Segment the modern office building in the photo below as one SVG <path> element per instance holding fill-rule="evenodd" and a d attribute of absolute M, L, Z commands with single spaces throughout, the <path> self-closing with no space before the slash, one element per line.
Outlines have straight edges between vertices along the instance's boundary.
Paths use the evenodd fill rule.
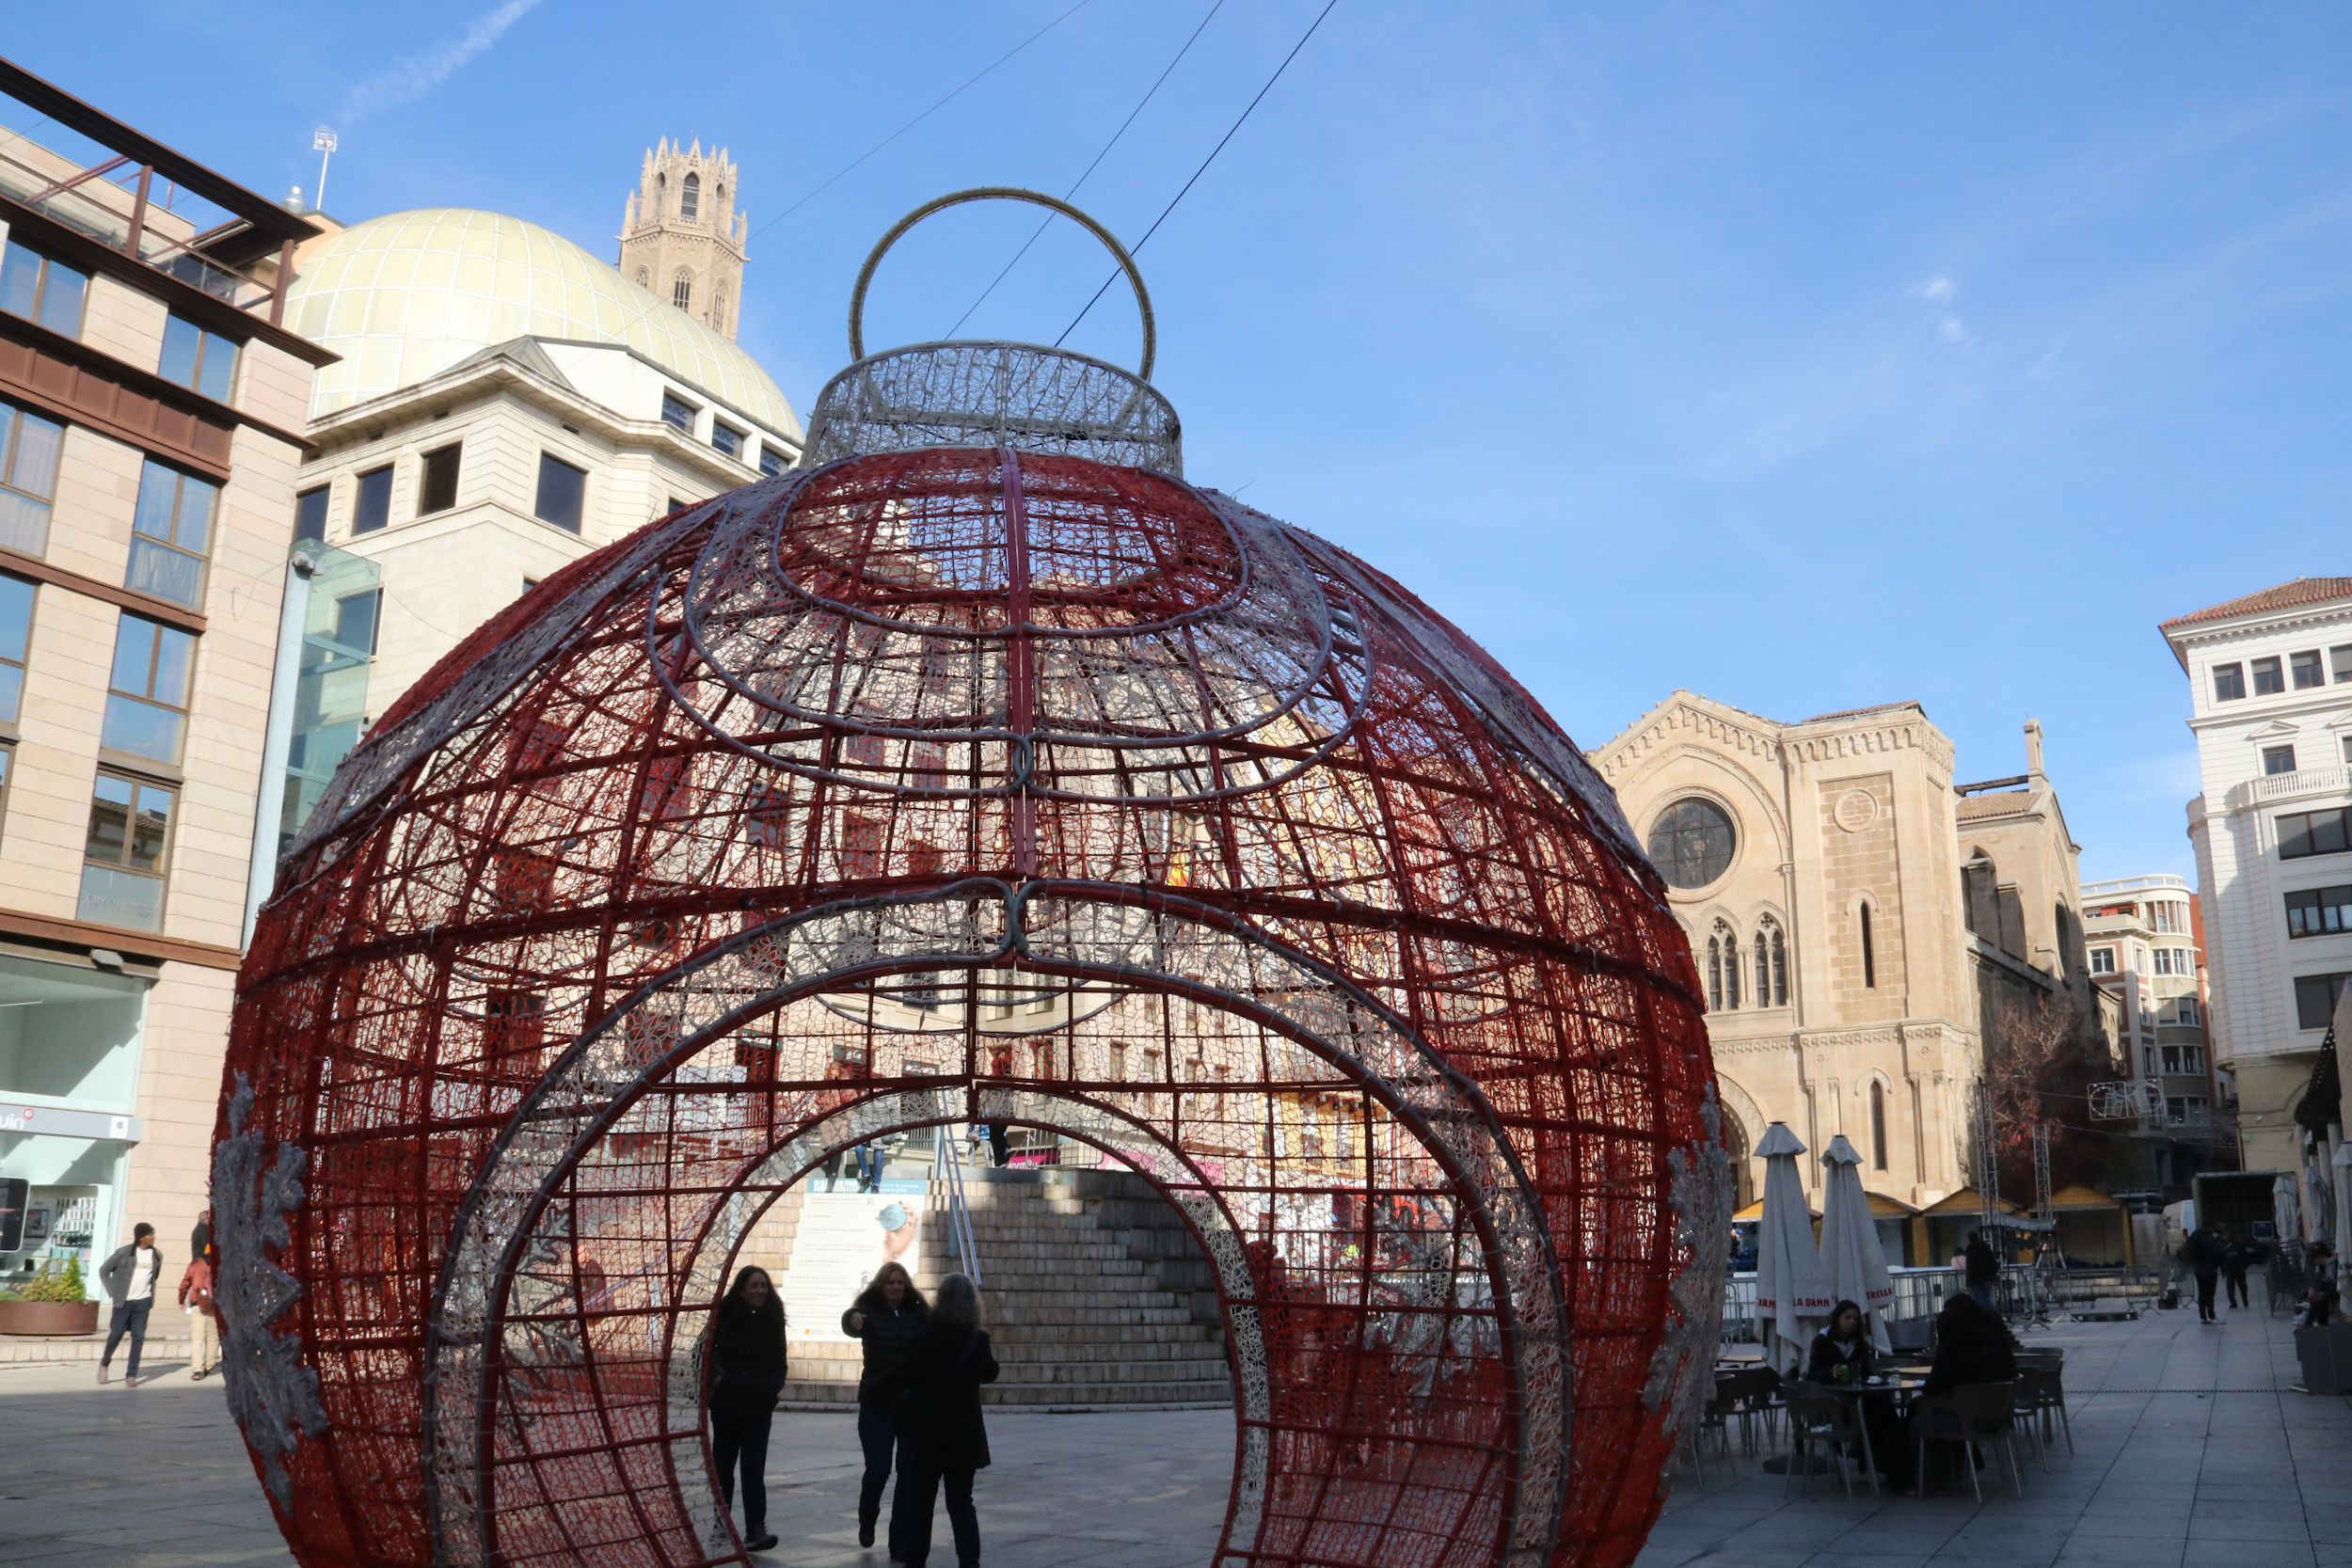
<path fill-rule="evenodd" d="M 2108 1094 L 2090 1112 L 2150 1149 L 2154 1185 L 2169 1191 L 2185 1188 L 2199 1170 L 2228 1167 L 2234 1163 L 2234 1125 L 2217 1085 L 2206 1034 L 2206 992 L 2196 894 L 2186 879 L 2168 873 L 2091 882 L 2083 886 L 2085 934 L 2090 973 L 2101 989 L 2114 994 L 2120 1008 L 2125 1077 L 2115 1082 L 2129 1091 Z"/>
<path fill-rule="evenodd" d="M 2188 829 L 2197 857 L 2211 986 L 2210 1027 L 2227 1095 L 2233 1085 L 2245 1167 L 2296 1170 L 2308 1154 L 2296 1113 L 2307 1110 L 2317 1125 L 2342 1121 L 2342 1105 L 2303 1107 L 2338 999 L 2352 977 L 2352 578 L 2299 578 L 2166 621 L 2160 627 L 2190 684 L 2190 727 L 2199 747 L 2202 791 L 2188 806 Z"/>
<path fill-rule="evenodd" d="M 723 275 L 724 293 L 684 309 L 569 241 L 516 216 L 440 208 L 389 214 L 345 228 L 299 251 L 287 304 L 289 323 L 342 357 L 316 380 L 308 432 L 314 446 L 298 478 L 294 533 L 319 570 L 296 574 L 287 647 L 301 663 L 283 719 L 281 782 L 266 860 L 290 837 L 362 728 L 472 630 L 561 567 L 687 504 L 781 471 L 799 457 L 801 422 L 774 382 L 730 337 L 740 298 L 740 236 L 731 225 L 735 166 L 662 144 L 628 203 L 623 258 L 640 269 L 698 256 Z"/>
<path fill-rule="evenodd" d="M 0 61 L 0 1175 L 28 1181 L 27 1227 L 0 1268 L 16 1278 L 50 1260 L 103 1256 L 139 1219 L 154 1223 L 178 1253 L 203 1202 L 244 911 L 286 549 L 312 376 L 334 356 L 286 327 L 283 300 L 264 277 L 315 230 L 302 218 L 18 67 Z"/>

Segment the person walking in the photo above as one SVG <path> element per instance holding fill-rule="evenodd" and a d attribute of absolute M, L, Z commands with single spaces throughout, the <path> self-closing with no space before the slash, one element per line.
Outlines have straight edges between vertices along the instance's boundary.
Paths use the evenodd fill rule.
<path fill-rule="evenodd" d="M 220 1359 L 217 1307 L 215 1295 L 215 1269 L 211 1259 L 200 1252 L 189 1259 L 178 1288 L 178 1301 L 190 1317 L 191 1381 L 200 1381 L 219 1367 Z"/>
<path fill-rule="evenodd" d="M 2215 1300 L 2223 1254 L 2222 1244 L 2212 1228 L 2201 1226 L 2187 1237 L 2181 1250 L 2182 1262 L 2194 1274 L 2197 1283 L 2201 1324 L 2215 1324 L 2218 1322 Z"/>
<path fill-rule="evenodd" d="M 933 1509 L 944 1485 L 959 1568 L 980 1568 L 980 1540 L 973 1490 L 977 1471 L 991 1463 L 978 1389 L 999 1376 L 987 1332 L 980 1328 L 977 1291 L 969 1276 L 952 1273 L 939 1284 L 929 1321 L 898 1369 L 883 1380 L 887 1388 L 904 1394 L 900 1423 L 903 1506 L 897 1511 L 903 1523 L 906 1568 L 927 1568 L 933 1531 Z"/>
<path fill-rule="evenodd" d="M 1979 1232 L 1970 1232 L 1963 1251 L 1964 1279 L 1967 1294 L 1989 1311 L 1995 1308 L 1995 1291 L 2001 1276 L 2001 1266 L 1998 1257 Z"/>
<path fill-rule="evenodd" d="M 857 1432 L 864 1459 L 857 1514 L 859 1545 L 872 1547 L 884 1486 L 890 1478 L 899 1440 L 897 1391 L 892 1380 L 929 1321 L 930 1307 L 901 1262 L 885 1262 L 842 1317 L 842 1332 L 862 1342 L 863 1365 L 858 1391 Z M 904 1560 L 905 1467 L 899 1463 L 899 1489 L 893 1497 L 887 1547 L 893 1560 Z"/>
<path fill-rule="evenodd" d="M 2220 1267 L 2226 1289 L 2227 1304 L 2233 1308 L 2248 1307 L 2249 1303 L 2248 1274 L 2252 1261 L 2251 1247 L 2233 1231 L 2221 1227 L 2222 1244 Z"/>
<path fill-rule="evenodd" d="M 765 1464 L 773 1412 L 786 1378 L 786 1315 L 771 1278 L 765 1270 L 750 1264 L 740 1269 L 719 1307 L 709 1342 L 708 1371 L 713 1455 L 723 1506 L 732 1510 L 739 1468 L 743 1499 L 743 1547 L 752 1553 L 773 1549 L 778 1540 L 766 1528 Z"/>
<path fill-rule="evenodd" d="M 162 1254 L 154 1243 L 154 1227 L 142 1222 L 135 1227 L 134 1242 L 116 1250 L 100 1268 L 99 1277 L 112 1303 L 108 1336 L 98 1367 L 98 1383 L 107 1385 L 110 1362 L 118 1346 L 127 1332 L 131 1342 L 125 1387 L 138 1387 L 140 1361 L 156 1284 L 162 1265 Z"/>

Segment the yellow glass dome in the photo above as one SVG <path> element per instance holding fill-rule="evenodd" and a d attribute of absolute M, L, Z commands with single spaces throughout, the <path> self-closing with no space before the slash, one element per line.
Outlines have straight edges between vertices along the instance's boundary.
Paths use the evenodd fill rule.
<path fill-rule="evenodd" d="M 483 348 L 524 335 L 622 344 L 771 430 L 799 440 L 802 423 L 775 383 L 743 349 L 628 279 L 581 246 L 535 225 L 504 214 L 463 209 L 422 209 L 375 217 L 343 230 L 308 256 L 288 298 L 287 326 L 343 356 L 314 380 L 311 414 L 319 417 L 422 381 Z"/>

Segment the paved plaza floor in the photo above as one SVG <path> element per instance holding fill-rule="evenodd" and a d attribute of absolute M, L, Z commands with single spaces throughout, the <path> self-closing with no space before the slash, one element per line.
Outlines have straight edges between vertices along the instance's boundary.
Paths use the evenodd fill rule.
<path fill-rule="evenodd" d="M 1915 1568 L 1918 1565 L 2106 1563 L 2139 1568 L 2352 1568 L 2352 1400 L 2297 1395 L 2285 1320 L 2239 1311 L 2220 1329 L 2200 1329 L 2192 1313 L 2153 1312 L 2136 1323 L 2036 1329 L 2027 1341 L 2064 1346 L 2076 1453 L 2057 1448 L 2048 1474 L 2028 1460 L 2022 1500 L 1987 1472 L 1987 1497 L 1846 1499 L 1833 1478 L 1818 1477 L 1799 1499 L 1751 1458 L 1710 1462 L 1706 1482 L 1681 1473 L 1638 1568 L 1722 1563 L 1752 1568 Z M 182 1367 L 166 1363 L 149 1386 L 98 1388 L 87 1365 L 0 1370 L 0 1563 L 53 1568 L 145 1568 L 145 1564 L 285 1565 L 288 1561 L 215 1384 L 190 1384 Z M 978 1496 L 988 1568 L 1195 1568 L 1207 1563 L 1224 1511 L 1234 1428 L 1224 1411 L 1066 1415 L 990 1414 L 995 1465 L 981 1476 Z M 882 1555 L 857 1549 L 850 1524 L 859 1460 L 848 1414 L 780 1413 L 770 1455 L 771 1523 L 784 1544 L 768 1560 L 791 1568 L 888 1568 Z M 933 1562 L 952 1561 L 943 1515 Z"/>

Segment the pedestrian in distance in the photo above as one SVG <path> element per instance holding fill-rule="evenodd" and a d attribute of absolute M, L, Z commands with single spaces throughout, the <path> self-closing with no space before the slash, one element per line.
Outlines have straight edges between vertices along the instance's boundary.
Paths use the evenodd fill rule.
<path fill-rule="evenodd" d="M 2244 1240 L 2225 1227 L 2217 1227 L 2221 1233 L 2220 1267 L 2226 1290 L 2227 1304 L 2233 1308 L 2249 1306 L 2248 1274 L 2252 1261 L 2252 1250 Z"/>
<path fill-rule="evenodd" d="M 154 1243 L 154 1227 L 142 1222 L 135 1227 L 134 1241 L 119 1249 L 100 1267 L 99 1277 L 112 1303 L 108 1336 L 98 1367 L 98 1383 L 107 1384 L 110 1363 L 118 1346 L 127 1332 L 131 1342 L 125 1386 L 135 1389 L 140 1384 L 140 1361 L 156 1284 L 162 1268 L 162 1254 Z"/>
<path fill-rule="evenodd" d="M 752 1553 L 773 1549 L 778 1541 L 766 1528 L 765 1465 L 773 1413 L 786 1379 L 786 1313 L 767 1271 L 748 1265 L 740 1269 L 720 1306 L 710 1338 L 707 1374 L 713 1455 L 723 1505 L 732 1510 L 739 1468 L 743 1499 L 743 1546 Z"/>
<path fill-rule="evenodd" d="M 220 1365 L 220 1345 L 215 1289 L 216 1271 L 211 1259 L 200 1252 L 190 1259 L 178 1287 L 178 1300 L 190 1318 L 191 1380 L 201 1381 Z"/>
<path fill-rule="evenodd" d="M 863 1364 L 858 1391 L 857 1431 L 864 1459 L 857 1514 L 859 1545 L 872 1547 L 883 1490 L 891 1476 L 899 1442 L 898 1390 L 893 1381 L 929 1321 L 930 1307 L 901 1262 L 884 1262 L 841 1319 L 842 1332 L 861 1341 Z M 898 1462 L 899 1487 L 893 1497 L 887 1541 L 892 1560 L 905 1559 L 905 1466 Z"/>
<path fill-rule="evenodd" d="M 2187 1237 L 2181 1250 L 2181 1261 L 2196 1276 L 2201 1324 L 2214 1324 L 2218 1323 L 2215 1301 L 2223 1257 L 2223 1244 L 2212 1228 L 2201 1226 Z"/>
<path fill-rule="evenodd" d="M 1998 1257 L 1979 1232 L 1970 1232 L 1963 1250 L 1964 1280 L 1967 1293 L 1990 1312 L 1995 1307 L 1995 1291 L 2001 1276 L 2001 1266 Z"/>
<path fill-rule="evenodd" d="M 190 1258 L 202 1258 L 217 1272 L 219 1258 L 214 1240 L 213 1211 L 208 1207 L 201 1212 L 192 1231 Z"/>
<path fill-rule="evenodd" d="M 980 1568 L 980 1540 L 973 1490 L 977 1471 L 989 1465 L 990 1456 L 978 1389 L 999 1376 L 988 1333 L 980 1328 L 977 1291 L 969 1276 L 953 1273 L 939 1283 L 929 1322 L 898 1369 L 884 1381 L 887 1388 L 903 1395 L 899 1417 L 903 1528 L 907 1568 L 927 1568 L 931 1543 L 934 1506 L 944 1486 L 959 1568 Z"/>

